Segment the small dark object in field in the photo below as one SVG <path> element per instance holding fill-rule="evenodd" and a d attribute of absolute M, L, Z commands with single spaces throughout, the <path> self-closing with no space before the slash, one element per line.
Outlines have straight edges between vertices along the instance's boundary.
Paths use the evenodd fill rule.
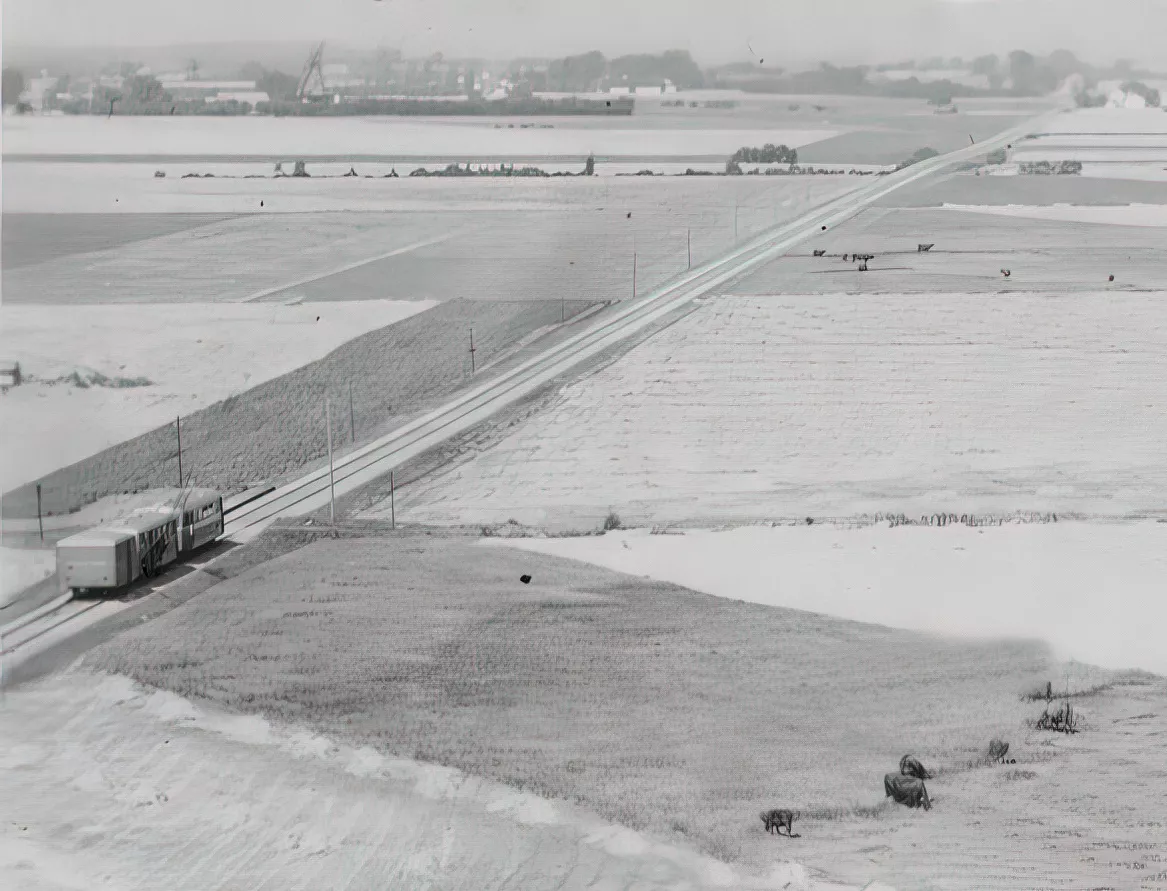
<path fill-rule="evenodd" d="M 826 225 L 822 225 L 821 228 L 822 231 L 824 231 L 828 228 L 827 227 Z"/>
<path fill-rule="evenodd" d="M 921 806 L 926 810 L 930 810 L 931 803 L 923 780 L 916 777 L 888 773 L 884 776 L 885 796 L 893 798 L 896 802 L 912 808 L 917 808 Z"/>
<path fill-rule="evenodd" d="M 788 837 L 796 838 L 801 836 L 792 834 L 792 824 L 799 814 L 787 809 L 774 809 L 761 813 L 761 818 L 768 833 L 772 832 L 781 835 L 781 827 L 786 826 Z"/>
<path fill-rule="evenodd" d="M 1008 278 L 1011 274 L 1011 271 L 1007 269 L 1002 269 L 1000 270 L 1004 277 Z"/>
<path fill-rule="evenodd" d="M 524 584 L 529 584 L 532 579 L 532 576 L 528 574 L 523 574 L 525 575 L 520 576 L 520 581 Z"/>
<path fill-rule="evenodd" d="M 264 202 L 265 201 L 261 200 L 260 205 L 262 207 L 264 206 Z"/>
<path fill-rule="evenodd" d="M 911 755 L 906 755 L 901 758 L 899 767 L 901 775 L 913 777 L 923 780 L 932 777 L 932 774 L 928 772 L 919 760 Z"/>
<path fill-rule="evenodd" d="M 928 252 L 934 245 L 934 243 L 928 244 L 924 244 L 920 243 L 922 244 L 918 244 L 918 252 Z"/>
<path fill-rule="evenodd" d="M 631 219 L 632 214 L 633 213 L 629 212 L 627 214 L 627 218 Z"/>
<path fill-rule="evenodd" d="M 1006 755 L 1009 749 L 1009 742 L 994 738 L 989 745 L 989 756 L 998 763 L 1003 763 Z"/>
<path fill-rule="evenodd" d="M 812 254 L 816 257 L 820 257 L 824 256 L 826 252 L 824 248 L 821 250 L 814 250 Z"/>
<path fill-rule="evenodd" d="M 1115 277 L 1114 276 L 1112 273 L 1110 276 L 1109 274 L 1109 281 L 1112 282 L 1113 282 Z"/>
<path fill-rule="evenodd" d="M 165 178 L 166 174 L 164 170 L 157 170 L 153 173 L 155 178 Z"/>
<path fill-rule="evenodd" d="M 805 521 L 807 525 L 812 525 L 814 522 L 813 518 L 809 517 L 807 517 Z"/>

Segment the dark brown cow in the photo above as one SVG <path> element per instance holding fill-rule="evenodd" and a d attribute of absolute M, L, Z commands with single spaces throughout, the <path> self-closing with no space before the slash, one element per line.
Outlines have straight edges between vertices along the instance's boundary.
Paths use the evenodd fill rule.
<path fill-rule="evenodd" d="M 780 835 L 782 826 L 787 827 L 787 835 L 792 838 L 800 837 L 792 833 L 792 825 L 798 814 L 787 809 L 772 809 L 761 814 L 761 818 L 768 833 L 773 832 Z"/>
<path fill-rule="evenodd" d="M 893 798 L 896 802 L 912 808 L 917 808 L 921 806 L 926 810 L 930 810 L 931 803 L 923 780 L 916 777 L 888 773 L 884 776 L 885 796 Z"/>

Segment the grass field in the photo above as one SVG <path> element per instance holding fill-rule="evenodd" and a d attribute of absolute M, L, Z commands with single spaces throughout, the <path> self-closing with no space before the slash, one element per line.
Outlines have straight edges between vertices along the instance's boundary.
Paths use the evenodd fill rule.
<path fill-rule="evenodd" d="M 1041 801 L 1063 799 L 1093 768 L 1090 754 L 1120 738 L 1107 727 L 1114 708 L 1088 696 L 1077 703 L 1101 734 L 1064 743 L 1025 730 L 1036 706 L 1018 697 L 1046 677 L 1064 678 L 1037 644 L 960 642 L 717 598 L 568 561 L 454 537 L 416 535 L 358 540 L 322 540 L 233 577 L 148 625 L 132 630 L 91 655 L 86 663 L 189 696 L 397 755 L 447 765 L 555 799 L 567 799 L 631 828 L 697 845 L 700 850 L 760 872 L 787 858 L 844 880 L 952 877 L 956 888 L 1012 887 L 1028 869 L 1043 868 L 1060 877 L 1100 873 L 1040 847 L 1064 828 L 1092 833 L 1112 814 L 1105 838 L 1151 842 L 1153 806 L 1141 797 L 1118 813 L 1083 801 L 1072 812 L 1049 818 Z M 940 774 L 929 786 L 938 803 L 929 816 L 884 806 L 881 779 L 907 750 L 919 755 Z M 763 833 L 757 812 L 779 804 L 802 810 L 801 840 L 778 842 Z M 981 764 L 987 740 L 998 733 L 1012 739 L 1022 782 Z M 1150 770 L 1153 746 L 1148 727 L 1114 752 Z M 1164 695 L 1150 679 L 1134 678 L 1118 710 L 1137 708 L 1125 701 Z M 1074 690 L 1088 689 L 1103 676 L 1086 672 L 1069 678 Z M 919 864 L 916 843 L 933 850 L 926 865 Z"/>
<path fill-rule="evenodd" d="M 997 514 L 1021 510 L 1115 514 L 1162 511 L 1167 483 L 1159 456 L 1167 428 L 1159 400 L 1161 356 L 1167 347 L 1167 306 L 1158 294 L 1113 293 L 1067 295 L 797 295 L 716 298 L 629 352 L 623 359 L 563 388 L 553 406 L 511 429 L 489 451 L 397 495 L 397 517 L 424 523 L 522 523 L 559 529 L 597 528 L 611 509 L 630 524 L 751 522 L 772 519 L 906 512 L 910 517 L 942 512 Z M 371 511 L 387 516 L 387 503 Z"/>
<path fill-rule="evenodd" d="M 1088 294 L 1124 289 L 1143 291 L 1167 291 L 1167 272 L 1160 260 L 1163 232 L 1156 228 L 1069 221 L 1021 219 L 934 207 L 871 207 L 832 231 L 815 235 L 799 251 L 780 257 L 742 277 L 727 289 L 731 293 L 749 295 L 806 293 L 815 294 L 930 294 L 963 293 L 1012 294 L 1039 292 Z M 857 272 L 857 263 L 841 261 L 842 254 L 875 254 L 866 273 Z M 919 243 L 935 244 L 929 253 L 916 253 Z M 823 249 L 828 256 L 814 259 L 810 252 Z M 1011 276 L 1005 279 L 1000 269 L 1010 269 Z"/>
<path fill-rule="evenodd" d="M 474 328 L 477 368 L 482 369 L 537 334 L 588 308 L 588 301 L 494 301 L 452 301 L 349 341 L 317 361 L 183 417 L 183 457 L 185 481 L 231 492 L 300 468 L 327 455 L 324 398 L 332 399 L 335 448 L 351 448 L 354 428 L 357 441 L 382 434 L 435 404 L 470 380 L 469 329 Z M 43 477 L 44 510 L 60 513 L 111 493 L 173 484 L 178 474 L 173 423 L 129 440 Z M 36 516 L 35 490 L 29 484 L 4 495 L 4 516 Z M 353 411 L 349 411 L 350 383 Z"/>
<path fill-rule="evenodd" d="M 471 540 L 418 537 L 317 543 L 238 576 L 96 653 L 89 664 L 187 695 L 360 740 L 388 752 L 447 765 L 554 797 L 574 799 L 627 826 L 667 834 L 676 829 L 709 851 L 734 859 L 760 808 L 776 796 L 821 818 L 880 803 L 883 765 L 897 763 L 902 750 L 926 750 L 939 768 L 964 769 L 995 733 L 1014 728 L 1027 712 L 1015 695 L 1048 667 L 1041 649 L 1024 644 L 982 646 L 946 643 L 905 633 L 726 601 L 539 555 L 475 547 Z M 530 587 L 518 584 L 522 572 L 534 575 Z"/>

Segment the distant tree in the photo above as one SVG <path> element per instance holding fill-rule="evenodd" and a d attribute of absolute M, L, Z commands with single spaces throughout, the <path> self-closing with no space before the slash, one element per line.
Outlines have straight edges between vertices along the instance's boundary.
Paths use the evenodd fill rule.
<path fill-rule="evenodd" d="M 171 98 L 169 94 L 165 92 L 157 78 L 149 75 L 134 75 L 126 78 L 122 89 L 123 101 L 130 105 L 144 105 L 155 103 L 169 102 Z"/>
<path fill-rule="evenodd" d="M 659 55 L 647 54 L 639 54 L 620 57 L 611 61 L 608 74 L 614 79 L 622 82 L 626 79 L 630 85 L 660 85 L 666 79 L 681 88 L 697 88 L 705 85 L 704 74 L 686 50 L 671 50 Z"/>
<path fill-rule="evenodd" d="M 11 106 L 16 104 L 25 87 L 25 82 L 22 72 L 15 68 L 7 67 L 2 70 L 2 100 L 3 106 Z"/>
<path fill-rule="evenodd" d="M 564 92 L 583 92 L 593 90 L 603 78 L 607 69 L 607 62 L 603 54 L 596 50 L 582 55 L 571 56 L 552 61 L 549 66 L 547 76 L 548 88 Z"/>
<path fill-rule="evenodd" d="M 1053 52 L 1045 61 L 1045 66 L 1051 70 L 1059 82 L 1073 74 L 1078 73 L 1086 74 L 1086 67 L 1071 51 L 1061 49 Z"/>

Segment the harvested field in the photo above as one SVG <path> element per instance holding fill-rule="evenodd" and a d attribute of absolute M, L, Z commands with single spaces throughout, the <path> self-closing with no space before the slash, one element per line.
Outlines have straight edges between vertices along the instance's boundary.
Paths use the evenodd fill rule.
<path fill-rule="evenodd" d="M 1167 269 L 1161 261 L 1163 233 L 1157 228 L 1099 223 L 1024 219 L 967 212 L 950 208 L 874 208 L 868 208 L 833 231 L 822 233 L 805 243 L 804 252 L 779 257 L 729 286 L 732 293 L 753 295 L 777 293 L 926 294 L 962 293 L 1013 294 L 1022 292 L 1095 293 L 1121 289 L 1167 291 Z M 842 261 L 841 256 L 858 252 L 876 255 L 865 274 L 857 271 L 857 263 Z M 916 253 L 919 242 L 935 244 L 929 253 Z M 1109 209 L 1120 220 L 1130 208 Z M 827 251 L 825 258 L 810 257 L 814 248 Z M 1002 268 L 1012 271 L 1008 279 L 1001 274 Z M 1110 274 L 1117 276 L 1112 286 L 1108 280 Z"/>
<path fill-rule="evenodd" d="M 121 247 L 4 271 L 5 303 L 127 303 L 244 301 L 250 299 L 543 299 L 565 293 L 578 299 L 620 299 L 630 295 L 633 254 L 637 255 L 638 286 L 646 289 L 686 270 L 688 236 L 696 264 L 728 251 L 738 239 L 786 221 L 859 185 L 859 177 L 673 179 L 661 183 L 639 180 L 473 181 L 358 181 L 293 181 L 199 181 L 198 190 L 238 189 L 255 211 L 264 193 L 254 194 L 252 182 L 263 182 L 267 208 L 193 230 L 165 235 Z M 274 213 L 281 205 L 271 191 L 336 203 L 336 212 Z M 134 188 L 154 189 L 148 172 L 141 183 L 113 182 L 107 186 L 132 207 Z M 375 212 L 354 212 L 348 193 L 373 193 Z M 68 192 L 70 201 L 93 186 L 79 184 Z M 61 215 L 62 229 L 72 228 L 74 216 Z M 175 205 L 175 196 L 166 194 L 164 204 Z M 13 176 L 5 164 L 6 187 Z"/>
<path fill-rule="evenodd" d="M 1162 683 L 1135 676 L 1109 694 L 1074 701 L 1095 730 L 1067 741 L 1025 731 L 1034 706 L 1019 697 L 1053 670 L 1042 647 L 1027 643 L 963 643 L 792 611 L 724 600 L 559 559 L 436 536 L 408 535 L 352 541 L 322 540 L 241 574 L 92 653 L 87 664 L 223 706 L 298 725 L 350 744 L 454 767 L 534 793 L 572 801 L 638 830 L 693 843 L 701 850 L 758 872 L 771 867 L 776 855 L 855 883 L 948 877 L 959 888 L 1013 887 L 1036 865 L 1062 880 L 1106 871 L 1110 857 L 1085 866 L 1043 846 L 1069 827 L 1072 850 L 1086 854 L 1093 841 L 1146 845 L 1132 861 L 1151 858 L 1156 812 L 1150 797 L 1130 799 L 1121 814 L 1078 798 L 1083 790 L 1131 780 L 1131 763 L 1142 777 L 1155 773 L 1153 737 L 1162 720 L 1133 727 L 1110 723 L 1114 717 L 1160 711 Z M 881 778 L 909 750 L 940 773 L 929 788 L 938 805 L 929 816 L 883 805 Z M 776 804 L 800 809 L 802 840 L 780 849 L 763 831 L 757 813 Z M 1028 782 L 981 767 L 986 741 L 996 734 L 1013 739 L 1019 767 L 1040 777 Z M 1048 818 L 1044 802 L 1072 797 L 1079 803 Z M 1098 674 L 1075 676 L 1075 684 L 1094 684 Z M 914 844 L 933 852 L 922 865 Z M 1024 863 L 1007 854 L 1024 850 Z"/>
<path fill-rule="evenodd" d="M 300 468 L 327 455 L 324 398 L 332 399 L 334 448 L 346 449 L 356 442 L 383 434 L 436 404 L 470 380 L 469 328 L 474 327 L 477 369 L 503 357 L 533 336 L 560 323 L 561 314 L 569 320 L 592 304 L 585 301 L 452 301 L 347 342 L 323 358 L 183 418 L 183 460 L 186 481 L 231 492 Z M 172 424 L 120 444 L 43 477 L 44 510 L 59 513 L 114 492 L 172 485 L 177 475 L 174 429 Z M 4 494 L 4 516 L 36 517 L 35 489 L 30 485 Z M 353 409 L 349 413 L 350 383 Z"/>
<path fill-rule="evenodd" d="M 939 512 L 998 514 L 1021 510 L 1115 514 L 1161 512 L 1167 495 L 1161 443 L 1167 440 L 1167 417 L 1161 409 L 1162 357 L 1167 347 L 1167 304 L 1160 294 L 908 295 L 728 297 L 714 299 L 597 373 L 564 387 L 555 406 L 515 427 L 491 450 L 398 495 L 397 516 L 414 522 L 468 524 L 519 522 L 554 528 L 597 528 L 612 508 L 630 524 L 731 522 L 902 511 L 912 517 Z M 387 503 L 370 514 L 388 516 Z"/>

